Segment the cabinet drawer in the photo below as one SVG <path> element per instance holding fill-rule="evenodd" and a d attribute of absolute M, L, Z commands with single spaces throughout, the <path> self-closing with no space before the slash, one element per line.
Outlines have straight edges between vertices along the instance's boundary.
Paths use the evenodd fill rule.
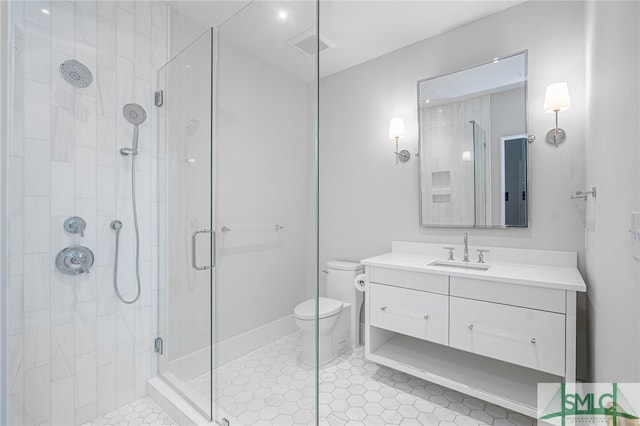
<path fill-rule="evenodd" d="M 368 274 L 371 282 L 406 288 L 443 294 L 449 294 L 449 277 L 445 275 L 439 275 L 420 272 L 374 267 L 368 267 Z"/>
<path fill-rule="evenodd" d="M 450 297 L 450 346 L 456 348 L 557 375 L 564 376 L 565 368 L 565 316 L 560 314 L 487 302 Z"/>
<path fill-rule="evenodd" d="M 566 313 L 566 294 L 564 290 L 553 289 L 480 280 L 469 278 L 451 277 L 450 282 L 450 295 L 455 296 L 504 304 L 524 307 L 560 313 Z"/>
<path fill-rule="evenodd" d="M 403 334 L 430 341 L 446 345 L 448 341 L 448 296 L 403 288 L 371 283 L 369 289 L 370 311 L 370 325 Z"/>

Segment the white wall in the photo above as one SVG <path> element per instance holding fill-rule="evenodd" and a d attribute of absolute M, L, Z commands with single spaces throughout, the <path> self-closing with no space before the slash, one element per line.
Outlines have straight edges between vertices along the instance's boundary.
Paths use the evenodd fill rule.
<path fill-rule="evenodd" d="M 639 137 L 640 95 L 639 77 L 640 73 L 640 8 L 638 2 L 587 2 L 585 21 L 587 67 L 586 168 L 586 187 L 597 186 L 597 198 L 588 200 L 588 217 L 586 277 L 589 284 L 590 352 L 593 358 L 590 367 L 592 379 L 597 382 L 640 382 L 640 316 L 638 309 L 640 298 L 640 265 L 631 255 L 629 243 L 630 212 L 640 209 Z"/>
<path fill-rule="evenodd" d="M 462 229 L 426 229 L 419 226 L 418 159 L 414 157 L 407 163 L 395 166 L 394 143 L 387 138 L 390 117 L 401 116 L 405 118 L 408 136 L 400 140 L 400 149 L 417 150 L 418 126 L 416 102 L 416 82 L 421 79 L 454 71 L 485 62 L 489 59 L 528 49 L 529 131 L 539 138 L 530 147 L 530 221 L 527 229 L 487 230 L 469 230 L 471 246 L 491 245 L 577 251 L 580 262 L 584 263 L 584 205 L 568 199 L 572 193 L 584 187 L 584 51 L 583 4 L 579 2 L 528 2 L 479 20 L 322 79 L 320 93 L 320 259 L 322 263 L 331 258 L 359 259 L 389 251 L 391 239 L 448 243 L 462 241 Z M 541 112 L 546 85 L 557 81 L 568 81 L 574 107 L 560 115 L 560 124 L 568 133 L 568 140 L 558 148 L 546 144 L 543 137 L 553 125 L 553 116 Z M 362 16 L 366 16 L 367 2 L 361 2 Z"/>
<path fill-rule="evenodd" d="M 146 394 L 146 379 L 155 371 L 152 338 L 155 334 L 154 271 L 154 207 L 155 146 L 151 144 L 154 115 L 151 106 L 152 71 L 166 60 L 166 15 L 163 3 L 88 1 L 66 2 L 15 2 L 11 2 L 13 85 L 11 136 L 9 147 L 9 315 L 9 424 L 71 425 L 84 423 Z M 117 217 L 123 221 L 119 269 L 121 289 L 128 298 L 134 294 L 133 243 L 133 224 L 131 216 L 130 161 L 116 153 L 121 146 L 131 146 L 133 127 L 120 115 L 123 104 L 137 101 L 148 111 L 148 120 L 141 126 L 137 178 L 138 201 L 141 229 L 141 262 L 142 298 L 134 305 L 125 305 L 116 300 L 113 289 L 113 275 L 115 236 L 108 223 Z M 75 277 L 61 274 L 53 266 L 58 251 L 73 243 L 87 245 L 97 256 L 90 274 Z M 59 63 L 74 57 L 90 68 L 95 79 L 87 89 L 75 89 L 62 80 L 58 72 Z M 84 239 L 62 231 L 64 218 L 78 214 L 88 222 Z"/>
<path fill-rule="evenodd" d="M 309 138 L 308 103 L 308 84 L 284 73 L 243 50 L 226 37 L 226 26 L 220 30 L 217 88 L 216 228 L 227 226 L 232 230 L 220 236 L 217 247 L 215 328 L 218 342 L 294 313 L 295 305 L 307 297 L 310 287 L 315 288 L 315 281 L 309 281 L 309 239 L 315 239 L 312 228 L 314 212 L 309 193 L 313 188 L 309 177 L 314 168 L 313 157 L 308 156 L 314 140 Z M 285 226 L 281 231 L 275 232 L 275 224 Z"/>

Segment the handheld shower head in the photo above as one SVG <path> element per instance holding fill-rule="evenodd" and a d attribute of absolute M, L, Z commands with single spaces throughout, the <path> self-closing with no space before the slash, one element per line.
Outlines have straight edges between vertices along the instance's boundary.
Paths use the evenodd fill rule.
<path fill-rule="evenodd" d="M 146 119 L 146 113 L 143 107 L 138 104 L 134 103 L 129 103 L 124 106 L 122 111 L 125 119 L 132 124 L 137 126 L 143 123 Z"/>

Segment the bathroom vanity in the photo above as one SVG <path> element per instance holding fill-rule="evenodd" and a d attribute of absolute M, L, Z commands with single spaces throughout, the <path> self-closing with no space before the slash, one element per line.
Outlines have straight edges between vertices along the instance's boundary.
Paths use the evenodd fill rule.
<path fill-rule="evenodd" d="M 393 242 L 391 253 L 361 260 L 366 267 L 365 308 L 365 357 L 370 360 L 524 414 L 535 417 L 537 384 L 545 382 L 575 382 L 576 330 L 576 294 L 587 290 L 578 269 L 576 253 L 520 249 L 491 248 L 481 264 L 473 248 L 470 262 L 447 262 L 447 253 L 441 244 Z M 462 251 L 460 246 L 449 246 L 455 248 L 459 259 Z"/>

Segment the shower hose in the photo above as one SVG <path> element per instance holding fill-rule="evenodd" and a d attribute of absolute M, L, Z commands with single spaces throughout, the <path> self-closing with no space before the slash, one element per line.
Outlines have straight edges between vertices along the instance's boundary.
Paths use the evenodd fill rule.
<path fill-rule="evenodd" d="M 141 294 L 141 290 L 139 266 L 139 260 L 140 256 L 139 249 L 139 230 L 136 201 L 135 168 L 135 159 L 137 155 L 137 152 L 132 152 L 131 173 L 131 182 L 133 214 L 135 233 L 135 266 L 137 286 L 137 292 L 135 298 L 131 300 L 128 300 L 120 293 L 118 283 L 118 267 L 119 245 L 119 237 L 121 226 L 115 227 L 116 234 L 115 255 L 114 275 L 113 279 L 114 289 L 117 296 L 124 304 L 133 304 L 138 300 Z"/>

